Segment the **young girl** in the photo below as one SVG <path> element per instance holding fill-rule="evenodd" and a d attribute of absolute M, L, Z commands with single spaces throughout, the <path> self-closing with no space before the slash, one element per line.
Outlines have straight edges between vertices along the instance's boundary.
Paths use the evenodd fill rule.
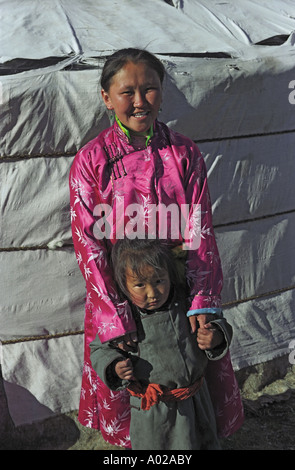
<path fill-rule="evenodd" d="M 109 390 L 91 366 L 89 345 L 97 335 L 102 343 L 121 337 L 126 350 L 136 346 L 137 330 L 128 301 L 119 299 L 109 260 L 111 249 L 117 238 L 121 238 L 135 230 L 133 214 L 135 205 L 141 208 L 146 218 L 141 229 L 157 238 L 166 238 L 174 252 L 179 263 L 185 268 L 183 278 L 187 281 L 189 306 L 188 313 L 192 329 L 196 330 L 197 320 L 202 327 L 214 314 L 221 312 L 222 271 L 212 225 L 211 209 L 205 165 L 197 146 L 189 139 L 173 131 L 157 120 L 162 98 L 162 87 L 165 71 L 161 61 L 146 51 L 135 49 L 125 49 L 115 53 L 107 59 L 101 77 L 102 97 L 109 112 L 114 114 L 114 123 L 80 150 L 74 160 L 70 173 L 70 192 L 73 241 L 78 262 L 86 283 L 85 342 L 85 352 L 79 415 L 80 422 L 86 426 L 100 429 L 105 440 L 112 444 L 129 447 L 129 396 L 126 391 L 114 392 Z M 228 353 L 221 361 L 214 361 L 212 392 L 219 391 L 213 403 L 220 422 L 221 433 L 228 435 L 240 426 L 242 418 L 242 406 Z M 182 217 L 175 223 L 165 209 L 172 208 L 189 207 L 187 218 L 194 229 L 194 209 L 198 204 L 201 208 L 201 234 L 199 246 L 193 249 L 183 250 L 185 240 L 182 234 Z M 151 206 L 159 209 L 155 225 L 151 227 L 149 215 Z M 163 231 L 161 225 L 163 218 L 167 221 L 167 232 Z M 178 235 L 174 234 L 178 225 Z"/>
<path fill-rule="evenodd" d="M 132 354 L 125 353 L 118 342 L 101 343 L 98 337 L 90 344 L 92 366 L 109 388 L 115 390 L 127 388 L 131 396 L 131 413 L 130 436 L 133 450 L 174 450 L 219 449 L 219 445 L 216 430 L 215 418 L 209 394 L 204 379 L 204 374 L 208 360 L 219 359 L 225 355 L 231 340 L 232 331 L 225 319 L 216 316 L 214 320 L 198 329 L 197 335 L 190 332 L 190 324 L 186 314 L 187 309 L 186 300 L 178 291 L 174 263 L 170 249 L 156 240 L 131 240 L 126 238 L 114 244 L 112 258 L 115 278 L 121 290 L 135 307 L 133 313 L 137 324 L 138 338 L 137 351 Z"/>

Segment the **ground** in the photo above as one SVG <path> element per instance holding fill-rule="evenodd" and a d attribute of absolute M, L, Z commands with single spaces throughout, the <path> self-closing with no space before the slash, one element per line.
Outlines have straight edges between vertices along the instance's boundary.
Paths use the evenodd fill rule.
<path fill-rule="evenodd" d="M 253 387 L 249 387 L 249 383 L 253 383 L 254 372 L 250 374 L 243 384 L 243 399 L 245 411 L 245 422 L 241 429 L 230 438 L 222 440 L 222 449 L 227 450 L 295 450 L 294 432 L 295 428 L 295 375 L 294 370 L 290 369 L 283 379 L 277 380 L 257 391 L 253 391 Z M 0 436 L 0 450 L 14 450 L 116 450 L 121 450 L 106 443 L 102 438 L 99 432 L 82 426 L 77 422 L 77 412 L 72 412 L 65 415 L 57 416 L 35 424 L 22 426 L 16 429 L 10 427 L 5 433 Z M 264 374 L 263 370 L 255 369 L 260 381 Z"/>
<path fill-rule="evenodd" d="M 272 397 L 264 397 L 266 402 L 254 403 L 245 403 L 245 412 L 246 418 L 244 424 L 240 430 L 230 438 L 222 441 L 223 449 L 228 450 L 295 450 L 295 441 L 294 437 L 295 423 L 295 392 L 288 394 L 275 401 Z"/>
<path fill-rule="evenodd" d="M 243 427 L 230 438 L 222 440 L 222 449 L 227 450 L 295 450 L 294 430 L 295 426 L 295 392 L 290 392 L 276 400 L 269 398 L 269 400 L 245 403 L 245 411 L 246 417 Z M 16 433 L 14 439 L 9 439 L 4 448 L 0 445 L 0 449 L 27 450 L 105 450 L 118 449 L 105 443 L 99 432 L 81 426 L 77 421 L 75 411 L 73 413 L 49 419 L 38 425 L 23 426 L 18 435 Z"/>

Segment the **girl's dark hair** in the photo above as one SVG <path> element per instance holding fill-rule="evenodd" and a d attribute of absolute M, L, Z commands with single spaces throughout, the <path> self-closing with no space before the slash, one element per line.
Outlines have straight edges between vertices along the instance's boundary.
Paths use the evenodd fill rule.
<path fill-rule="evenodd" d="M 139 278 L 143 273 L 147 265 L 152 267 L 157 270 L 166 269 L 169 274 L 171 284 L 176 288 L 178 284 L 178 275 L 173 255 L 169 247 L 157 239 L 133 239 L 125 238 L 117 241 L 112 250 L 111 258 L 115 280 L 121 292 L 128 297 L 128 292 L 126 286 L 126 267 L 130 268 Z"/>
<path fill-rule="evenodd" d="M 161 61 L 155 56 L 151 53 L 145 50 L 133 48 L 125 48 L 117 51 L 107 58 L 102 73 L 100 83 L 102 88 L 108 93 L 110 87 L 113 76 L 123 67 L 129 62 L 137 63 L 141 62 L 146 64 L 150 67 L 156 71 L 162 84 L 164 79 L 165 73 L 165 69 Z"/>

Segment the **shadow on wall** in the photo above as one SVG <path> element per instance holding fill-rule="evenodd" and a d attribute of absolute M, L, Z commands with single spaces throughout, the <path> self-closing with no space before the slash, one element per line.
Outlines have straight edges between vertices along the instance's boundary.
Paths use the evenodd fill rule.
<path fill-rule="evenodd" d="M 65 450 L 72 446 L 79 438 L 80 432 L 75 423 L 72 419 L 64 415 L 56 415 L 48 410 L 48 408 L 38 402 L 32 394 L 22 387 L 12 384 L 3 381 L 0 368 L 0 450 Z M 13 411 L 21 416 L 29 413 L 32 418 L 37 411 L 39 418 L 41 414 L 39 410 L 43 410 L 47 418 L 31 424 L 16 426 L 15 425 L 10 415 L 5 390 L 14 398 L 14 402 L 19 404 Z M 52 413 L 52 417 L 47 417 Z"/>

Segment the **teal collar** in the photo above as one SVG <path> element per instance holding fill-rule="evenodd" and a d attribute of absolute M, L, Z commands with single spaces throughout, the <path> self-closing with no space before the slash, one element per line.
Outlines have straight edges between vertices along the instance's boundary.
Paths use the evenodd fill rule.
<path fill-rule="evenodd" d="M 129 130 L 124 126 L 116 115 L 115 114 L 115 118 L 117 123 L 126 136 L 128 137 L 129 141 L 130 143 L 132 139 L 132 136 Z M 152 124 L 148 133 L 145 137 L 146 137 L 146 147 L 153 136 L 153 126 Z"/>

